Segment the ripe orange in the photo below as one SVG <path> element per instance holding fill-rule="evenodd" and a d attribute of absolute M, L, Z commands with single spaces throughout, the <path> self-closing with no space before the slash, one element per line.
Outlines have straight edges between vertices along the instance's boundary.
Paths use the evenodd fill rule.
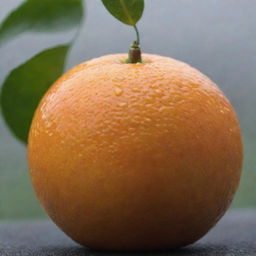
<path fill-rule="evenodd" d="M 231 105 L 215 84 L 200 72 L 184 63 L 165 57 L 153 55 L 143 55 L 144 64 L 124 64 L 125 54 L 100 57 L 79 65 L 61 77 L 52 87 L 42 100 L 35 114 L 30 132 L 28 149 L 30 170 L 37 196 L 54 222 L 74 240 L 90 248 L 115 250 L 173 248 L 190 244 L 202 237 L 223 215 L 230 203 L 239 183 L 242 158 L 241 138 L 239 125 Z"/>

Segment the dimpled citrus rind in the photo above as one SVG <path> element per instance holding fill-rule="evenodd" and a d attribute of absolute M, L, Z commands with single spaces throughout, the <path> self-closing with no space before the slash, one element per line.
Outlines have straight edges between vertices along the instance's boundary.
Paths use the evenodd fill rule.
<path fill-rule="evenodd" d="M 143 55 L 144 64 L 124 64 L 127 55 L 118 54 L 105 56 L 80 64 L 66 73 L 52 86 L 39 105 L 34 117 L 29 136 L 28 155 L 31 177 L 37 196 L 53 221 L 67 234 L 76 241 L 91 248 L 117 250 L 153 249 L 174 248 L 187 245 L 199 239 L 215 224 L 228 208 L 239 183 L 242 160 L 242 150 L 240 128 L 232 106 L 215 84 L 200 72 L 186 64 L 170 58 L 147 54 Z"/>

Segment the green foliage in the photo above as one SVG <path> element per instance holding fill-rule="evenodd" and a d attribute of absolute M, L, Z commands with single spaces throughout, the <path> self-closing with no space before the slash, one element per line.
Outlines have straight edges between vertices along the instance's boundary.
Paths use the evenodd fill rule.
<path fill-rule="evenodd" d="M 144 0 L 102 0 L 102 1 L 104 5 L 111 14 L 120 21 L 128 25 L 134 26 L 140 19 L 143 13 L 144 9 Z"/>
<path fill-rule="evenodd" d="M 12 71 L 4 82 L 1 94 L 1 107 L 4 118 L 8 126 L 17 138 L 26 143 L 30 126 L 34 112 L 41 98 L 56 79 L 62 74 L 64 67 L 67 53 L 72 43 L 73 39 L 68 43 L 63 46 L 61 41 L 56 47 L 46 50 L 40 53 Z M 26 0 L 4 20 L 0 27 L 0 45 L 14 38 L 18 35 L 29 31 L 40 32 L 58 32 L 70 29 L 78 29 L 81 23 L 83 15 L 83 0 Z"/>
<path fill-rule="evenodd" d="M 81 21 L 83 11 L 82 8 L 82 1 L 80 0 L 27 0 L 20 6 L 10 14 L 0 26 L 0 45 L 9 40 L 24 32 L 32 31 L 37 32 L 54 32 L 69 29 L 78 25 Z"/>
<path fill-rule="evenodd" d="M 65 45 L 66 46 L 61 46 L 51 49 L 45 50 L 11 72 L 4 83 L 1 95 L 1 102 L 3 115 L 5 120 L 14 134 L 23 142 L 27 142 L 28 133 L 34 112 L 40 100 L 49 87 L 62 73 L 66 56 L 69 46 Z"/>

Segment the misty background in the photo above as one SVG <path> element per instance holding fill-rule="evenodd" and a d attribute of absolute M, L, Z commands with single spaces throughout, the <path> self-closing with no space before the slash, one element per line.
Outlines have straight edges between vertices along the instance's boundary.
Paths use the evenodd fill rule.
<path fill-rule="evenodd" d="M 250 0 L 151 0 L 145 0 L 145 11 L 142 19 L 138 25 L 141 34 L 142 52 L 163 55 L 178 59 L 188 63 L 207 75 L 218 84 L 232 103 L 238 115 L 243 132 L 244 150 L 244 166 L 241 184 L 232 206 L 247 208 L 256 206 L 256 88 L 256 17 L 255 13 L 256 1 Z M 35 218 L 44 216 L 44 213 L 36 199 L 28 175 L 26 159 L 26 148 L 12 136 L 1 118 L 0 123 L 0 219 L 23 218 Z M 135 34 L 132 28 L 117 21 L 106 11 L 100 0 L 86 0 L 86 16 L 80 33 L 69 55 L 67 69 L 79 63 L 105 54 L 126 52 L 130 44 L 135 38 Z M 44 49 L 70 39 L 74 31 L 66 33 L 44 34 L 30 33 L 20 36 L 0 48 L 0 81 L 1 85 L 9 71 L 16 67 L 35 54 Z M 9 11 L 18 6 L 23 1 L 19 0 L 0 0 L 0 20 L 2 21 Z"/>

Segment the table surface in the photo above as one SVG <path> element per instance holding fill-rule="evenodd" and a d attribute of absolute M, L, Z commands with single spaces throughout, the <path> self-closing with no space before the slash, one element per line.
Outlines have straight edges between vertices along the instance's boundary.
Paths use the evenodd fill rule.
<path fill-rule="evenodd" d="M 52 222 L 43 220 L 42 221 L 8 222 L 0 222 L 0 256 L 48 256 L 85 256 L 124 255 L 128 256 L 133 255 L 176 255 L 219 256 L 224 255 L 229 256 L 244 255 L 248 256 L 252 255 L 256 255 L 256 210 L 251 210 L 237 210 L 229 211 L 222 219 L 206 236 L 196 243 L 192 245 L 176 251 L 139 252 L 101 252 L 85 248 L 78 245 L 72 241 L 55 226 Z"/>

